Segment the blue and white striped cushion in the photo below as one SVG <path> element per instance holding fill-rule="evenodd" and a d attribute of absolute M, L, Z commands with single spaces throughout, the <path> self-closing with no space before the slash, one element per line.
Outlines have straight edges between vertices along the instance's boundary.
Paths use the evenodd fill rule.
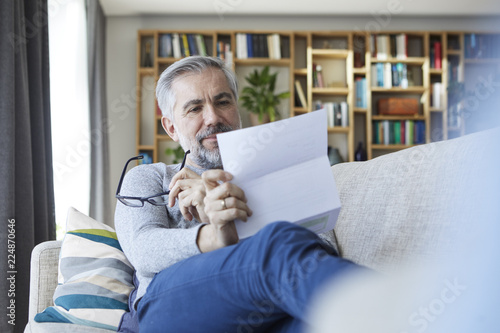
<path fill-rule="evenodd" d="M 61 247 L 58 278 L 59 282 L 53 297 L 55 306 L 51 306 L 35 316 L 35 322 L 63 322 L 89 326 L 116 331 L 122 316 L 128 309 L 128 297 L 133 288 L 133 268 L 122 251 L 117 239 L 116 233 L 112 228 L 81 213 L 73 208 L 69 208 L 67 220 L 67 232 Z"/>

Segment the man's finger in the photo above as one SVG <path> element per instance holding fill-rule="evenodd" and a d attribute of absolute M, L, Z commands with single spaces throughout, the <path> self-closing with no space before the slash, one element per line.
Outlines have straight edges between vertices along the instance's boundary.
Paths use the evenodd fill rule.
<path fill-rule="evenodd" d="M 220 185 L 219 181 L 220 182 L 225 182 L 229 181 L 233 178 L 231 174 L 225 171 L 218 169 L 215 169 L 206 171 L 202 174 L 202 178 L 205 185 L 208 190 L 210 190 Z"/>
<path fill-rule="evenodd" d="M 244 202 L 248 202 L 246 196 L 244 192 L 241 188 L 234 184 L 230 183 L 225 183 L 217 187 L 216 187 L 209 191 L 207 191 L 207 197 L 208 197 L 214 200 L 217 199 L 224 199 L 230 197 L 234 197 Z"/>
<path fill-rule="evenodd" d="M 183 168 L 182 170 L 177 173 L 173 176 L 169 185 L 169 189 L 172 189 L 175 185 L 178 180 L 187 179 L 199 179 L 200 175 L 197 174 L 193 171 L 188 168 Z"/>

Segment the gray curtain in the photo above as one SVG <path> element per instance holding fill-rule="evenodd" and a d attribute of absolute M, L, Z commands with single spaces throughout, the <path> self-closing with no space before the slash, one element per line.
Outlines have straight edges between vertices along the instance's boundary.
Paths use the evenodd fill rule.
<path fill-rule="evenodd" d="M 105 27 L 106 19 L 98 0 L 86 0 L 87 10 L 88 65 L 89 89 L 89 106 L 91 139 L 90 178 L 90 204 L 89 215 L 97 220 L 110 225 L 113 225 L 111 213 L 111 201 L 109 185 L 109 167 L 108 126 L 106 106 L 105 83 Z"/>
<path fill-rule="evenodd" d="M 32 248 L 38 243 L 55 238 L 55 223 L 52 162 L 49 88 L 49 65 L 47 0 L 1 0 L 0 5 L 0 226 L 0 283 L 1 287 L 0 304 L 1 313 L 0 332 L 22 332 L 27 321 L 28 311 L 30 256 Z"/>

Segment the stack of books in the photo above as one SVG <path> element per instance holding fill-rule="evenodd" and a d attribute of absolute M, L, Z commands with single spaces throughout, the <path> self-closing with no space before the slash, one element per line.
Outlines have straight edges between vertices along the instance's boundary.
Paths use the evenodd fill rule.
<path fill-rule="evenodd" d="M 172 57 L 177 58 L 186 57 L 192 55 L 199 55 L 206 56 L 207 54 L 205 42 L 203 35 L 199 34 L 185 34 L 174 33 L 170 34 L 161 34 L 159 37 L 159 52 L 158 57 Z"/>
<path fill-rule="evenodd" d="M 406 145 L 421 144 L 425 143 L 425 121 L 403 120 L 382 120 L 382 121 L 373 121 L 373 144 L 383 144 L 387 145 L 392 144 L 401 144 Z"/>
<path fill-rule="evenodd" d="M 258 34 L 236 33 L 236 57 L 239 59 L 258 58 L 256 57 L 275 59 L 290 58 L 289 42 L 289 38 L 281 38 L 279 34 L 276 33 L 272 34 Z"/>
<path fill-rule="evenodd" d="M 329 128 L 338 127 L 346 127 L 349 125 L 348 116 L 349 112 L 348 111 L 348 106 L 347 102 L 323 102 L 320 100 L 316 100 L 314 106 L 315 104 L 315 110 L 325 109 L 327 114 L 327 123 Z"/>
<path fill-rule="evenodd" d="M 408 36 L 403 33 L 395 35 L 396 34 L 388 35 L 384 34 L 376 35 L 372 35 L 370 40 L 371 46 L 372 56 L 378 60 L 386 60 L 390 58 L 405 59 L 408 57 Z"/>
<path fill-rule="evenodd" d="M 371 87 L 379 87 L 390 88 L 395 87 L 408 88 L 409 84 L 408 77 L 408 68 L 406 64 L 400 63 L 395 64 L 391 63 L 377 63 L 371 66 Z"/>

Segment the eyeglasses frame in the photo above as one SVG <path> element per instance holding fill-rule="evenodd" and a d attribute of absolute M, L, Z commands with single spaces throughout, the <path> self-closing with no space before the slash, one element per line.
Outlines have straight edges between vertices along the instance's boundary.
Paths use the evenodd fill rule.
<path fill-rule="evenodd" d="M 143 155 L 139 155 L 128 159 L 125 165 L 120 178 L 115 197 L 123 204 L 129 207 L 135 207 L 139 208 L 144 206 L 144 202 L 147 202 L 153 205 L 158 206 L 164 206 L 167 204 L 166 202 L 158 203 L 149 200 L 152 198 L 169 194 L 170 190 L 150 196 L 144 197 L 124 196 L 120 195 L 121 188 L 128 165 L 131 161 L 143 159 L 144 157 Z M 123 199 L 137 200 L 141 202 L 141 206 L 133 206 L 128 204 L 121 200 Z M 187 150 L 184 155 L 184 157 L 180 167 L 179 171 L 183 169 L 185 165 L 187 156 L 190 152 L 190 150 Z"/>

